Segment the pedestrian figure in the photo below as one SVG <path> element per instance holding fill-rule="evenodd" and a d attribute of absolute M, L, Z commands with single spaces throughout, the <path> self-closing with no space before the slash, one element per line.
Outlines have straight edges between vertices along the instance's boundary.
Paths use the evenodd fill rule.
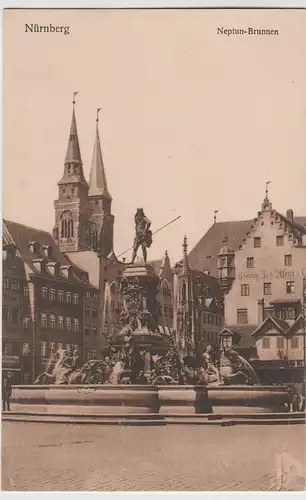
<path fill-rule="evenodd" d="M 299 411 L 299 400 L 300 402 L 299 394 L 294 390 L 292 398 L 292 411 L 295 412 Z"/>
<path fill-rule="evenodd" d="M 2 407 L 3 411 L 7 411 L 6 410 L 10 411 L 10 401 L 12 393 L 12 391 L 11 374 L 9 373 L 4 375 L 2 379 Z"/>

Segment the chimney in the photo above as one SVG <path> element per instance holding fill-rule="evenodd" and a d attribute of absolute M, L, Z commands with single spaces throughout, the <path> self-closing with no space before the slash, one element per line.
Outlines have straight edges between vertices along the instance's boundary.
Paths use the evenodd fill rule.
<path fill-rule="evenodd" d="M 294 221 L 294 214 L 292 209 L 288 209 L 286 212 L 286 218 L 292 222 Z"/>
<path fill-rule="evenodd" d="M 262 300 L 258 300 L 258 324 L 261 324 L 264 320 L 264 316 L 265 304 L 264 299 L 260 299 Z"/>

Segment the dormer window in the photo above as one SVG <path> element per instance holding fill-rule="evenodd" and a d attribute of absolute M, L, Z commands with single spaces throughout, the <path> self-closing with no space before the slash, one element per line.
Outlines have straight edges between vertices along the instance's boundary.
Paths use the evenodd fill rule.
<path fill-rule="evenodd" d="M 44 272 L 44 264 L 43 259 L 33 259 L 33 262 L 32 260 L 35 270 L 39 272 Z"/>
<path fill-rule="evenodd" d="M 59 274 L 59 270 L 60 266 L 58 262 L 48 262 L 47 265 L 47 269 L 49 273 L 53 276 L 58 276 Z"/>
<path fill-rule="evenodd" d="M 37 253 L 38 249 L 38 243 L 35 241 L 30 241 L 28 245 L 30 252 L 34 254 L 35 253 Z"/>
<path fill-rule="evenodd" d="M 67 279 L 71 278 L 72 271 L 72 267 L 69 265 L 61 265 L 60 268 L 61 274 Z"/>
<path fill-rule="evenodd" d="M 45 245 L 42 247 L 44 255 L 49 258 L 52 256 L 52 247 L 49 245 Z"/>

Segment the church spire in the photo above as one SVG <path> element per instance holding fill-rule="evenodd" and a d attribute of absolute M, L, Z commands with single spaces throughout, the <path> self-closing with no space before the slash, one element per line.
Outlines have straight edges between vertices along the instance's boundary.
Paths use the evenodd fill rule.
<path fill-rule="evenodd" d="M 82 166 L 82 162 L 79 143 L 76 121 L 75 110 L 75 96 L 79 93 L 74 91 L 73 96 L 73 107 L 71 124 L 69 137 L 67 149 L 64 163 L 65 165 L 64 175 L 58 184 L 63 185 L 74 183 L 79 183 L 83 185 L 88 188 L 88 185 L 85 179 Z"/>
<path fill-rule="evenodd" d="M 100 142 L 98 123 L 99 125 L 99 114 L 100 108 L 97 109 L 96 126 L 96 133 L 91 169 L 90 173 L 89 188 L 89 196 L 101 196 L 105 199 L 112 200 L 112 198 L 108 190 L 105 171 L 103 161 Z"/>
<path fill-rule="evenodd" d="M 81 156 L 78 137 L 76 122 L 75 111 L 75 96 L 79 93 L 74 91 L 73 96 L 73 109 L 71 125 L 69 138 L 67 150 L 65 159 L 65 163 L 78 163 L 82 164 Z"/>

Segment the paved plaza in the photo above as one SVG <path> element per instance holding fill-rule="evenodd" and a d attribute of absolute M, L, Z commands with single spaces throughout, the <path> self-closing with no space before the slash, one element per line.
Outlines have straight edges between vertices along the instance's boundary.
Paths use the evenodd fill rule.
<path fill-rule="evenodd" d="M 156 427 L 131 427 L 88 425 L 3 422 L 2 443 L 3 450 L 2 475 L 2 490 L 30 491 L 79 490 L 96 491 L 160 490 L 169 491 L 181 490 L 190 491 L 259 490 L 303 490 L 305 465 L 305 425 L 253 426 L 235 426 L 231 427 L 179 425 Z M 281 461 L 283 474 L 279 474 Z"/>

